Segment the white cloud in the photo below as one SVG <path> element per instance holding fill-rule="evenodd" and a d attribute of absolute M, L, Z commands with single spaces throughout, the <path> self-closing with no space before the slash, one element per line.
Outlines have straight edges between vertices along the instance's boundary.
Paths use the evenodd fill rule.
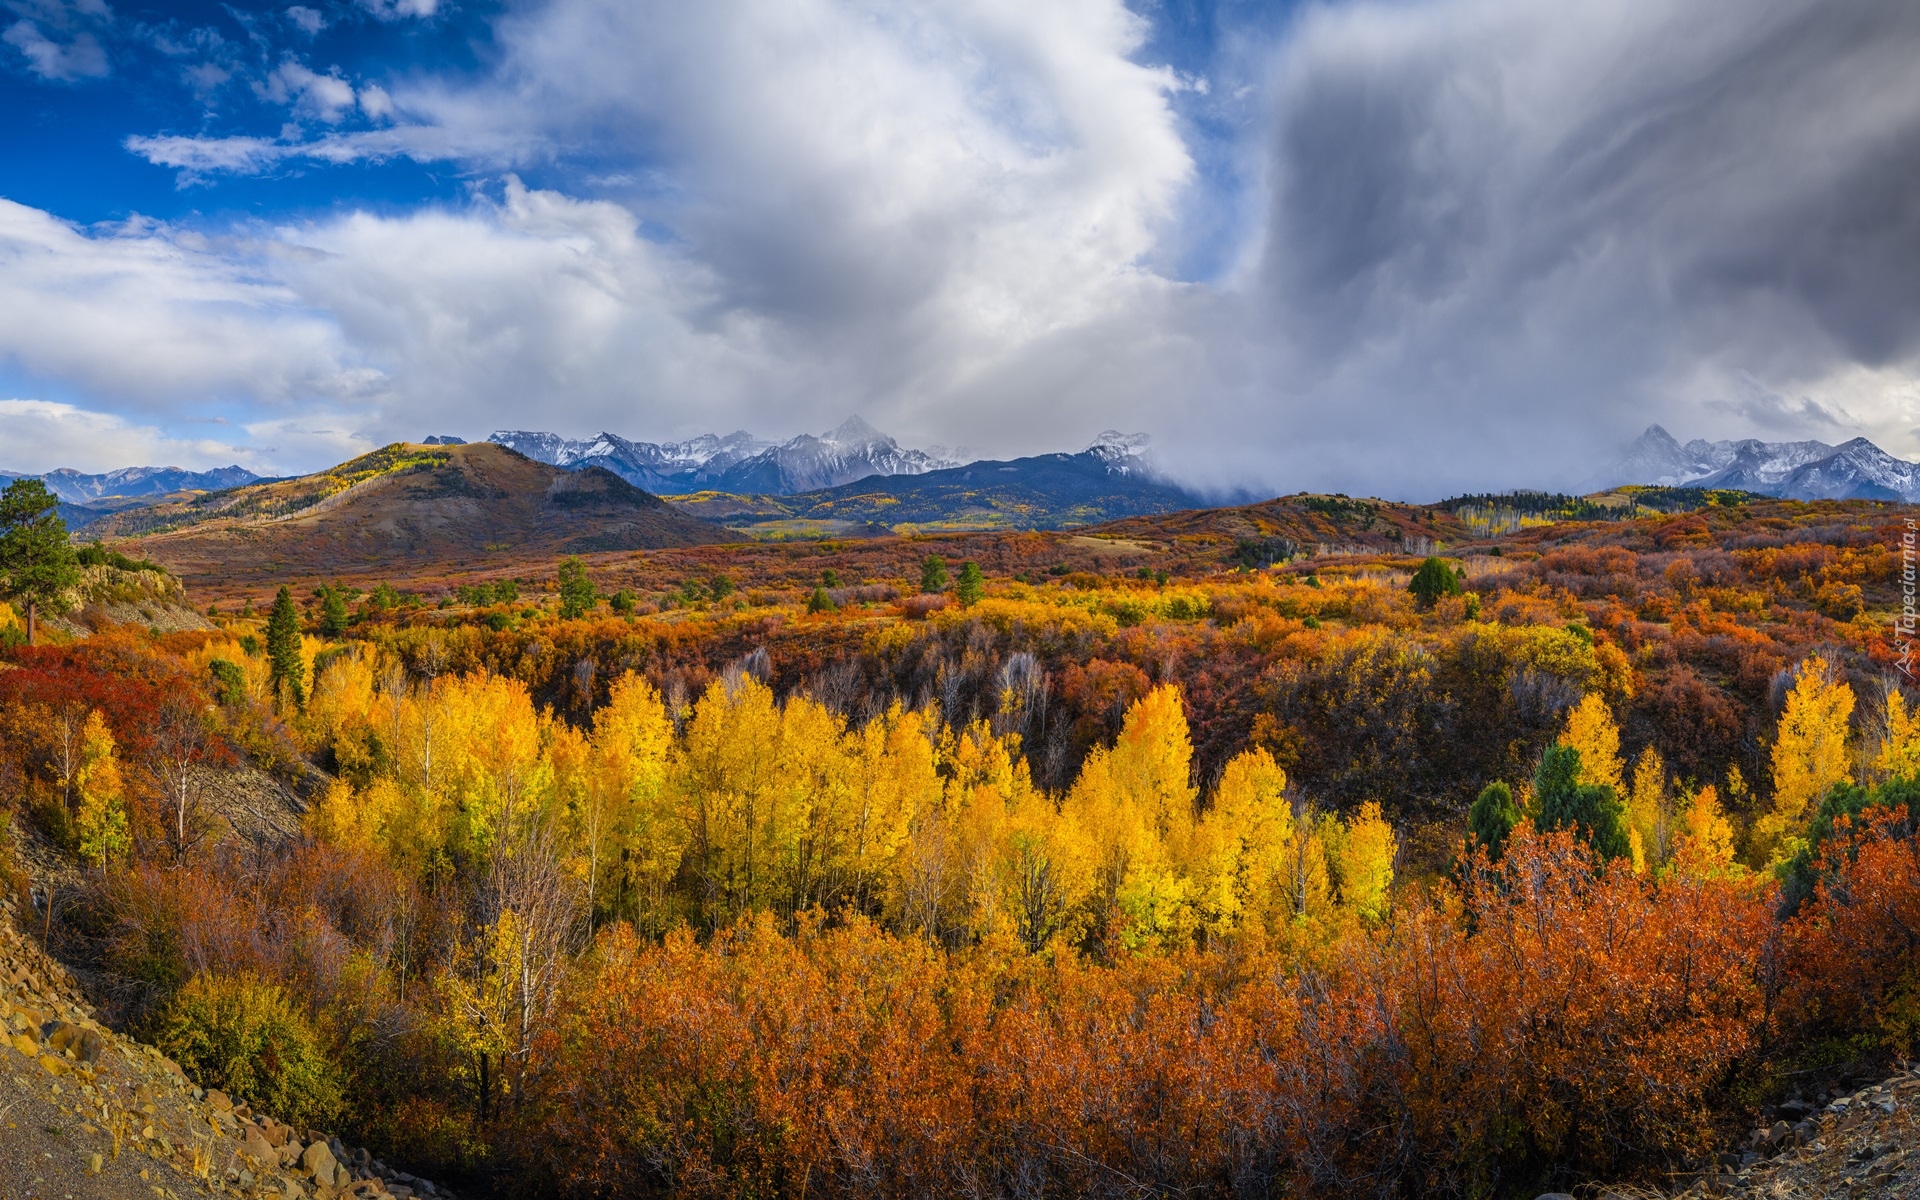
<path fill-rule="evenodd" d="M 0 399 L 0 469 L 19 474 L 38 474 L 64 466 L 88 473 L 100 473 L 132 465 L 168 465 L 198 470 L 238 463 L 255 470 L 267 465 L 253 447 L 209 438 L 180 438 L 152 425 L 134 424 L 117 415 L 87 410 L 69 404 L 33 399 Z"/>
<path fill-rule="evenodd" d="M 326 25 L 325 17 L 317 10 L 301 5 L 295 5 L 285 9 L 285 15 L 294 26 L 309 36 L 319 33 Z"/>
<path fill-rule="evenodd" d="M 431 18 L 438 11 L 438 0 L 358 0 L 361 7 L 382 21 L 394 21 L 412 18 Z"/>
<path fill-rule="evenodd" d="M 66 82 L 108 75 L 109 67 L 104 50 L 92 32 L 80 31 L 64 43 L 51 40 L 33 21 L 21 20 L 7 28 L 0 38 L 26 56 L 31 71 L 45 79 Z"/>
<path fill-rule="evenodd" d="M 130 410 L 178 414 L 203 401 L 243 402 L 264 408 L 323 399 L 353 405 L 378 392 L 383 382 L 342 339 L 332 319 L 305 306 L 295 292 L 273 278 L 283 246 L 211 239 L 142 221 L 87 232 L 26 206 L 0 199 L 0 359 L 33 376 L 59 380 Z"/>
<path fill-rule="evenodd" d="M 324 75 L 315 72 L 304 64 L 290 58 L 280 64 L 256 89 L 261 98 L 277 104 L 291 105 L 295 116 L 317 119 L 330 124 L 339 122 L 346 112 L 355 106 L 355 91 L 351 84 L 339 76 L 336 70 Z"/>

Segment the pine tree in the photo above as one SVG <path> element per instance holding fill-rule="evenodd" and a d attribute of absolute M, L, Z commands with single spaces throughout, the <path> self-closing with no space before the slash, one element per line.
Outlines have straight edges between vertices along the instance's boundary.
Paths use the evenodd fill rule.
<path fill-rule="evenodd" d="M 949 581 L 949 575 L 944 560 L 938 555 L 930 555 L 924 560 L 921 581 L 921 592 L 926 593 L 938 593 L 945 589 Z"/>
<path fill-rule="evenodd" d="M 587 575 L 584 562 L 578 556 L 565 558 L 559 566 L 558 577 L 559 615 L 564 619 L 574 619 L 586 615 L 599 603 L 599 597 Z"/>
<path fill-rule="evenodd" d="M 984 595 L 984 580 L 981 570 L 975 562 L 970 560 L 963 563 L 955 590 L 956 598 L 963 607 L 970 607 L 979 601 Z"/>
<path fill-rule="evenodd" d="M 1580 752 L 1574 747 L 1557 744 L 1548 748 L 1534 779 L 1536 823 L 1543 832 L 1569 828 L 1603 859 L 1628 858 L 1632 847 L 1626 827 L 1624 807 L 1610 786 L 1581 783 Z"/>
<path fill-rule="evenodd" d="M 66 594 L 78 584 L 80 575 L 64 522 L 58 514 L 58 501 L 38 478 L 17 478 L 0 493 L 0 598 L 24 602 L 28 645 L 34 644 L 38 611 L 64 612 L 67 606 Z"/>
<path fill-rule="evenodd" d="M 1408 589 L 1415 596 L 1420 608 L 1432 608 L 1442 596 L 1459 595 L 1463 592 L 1462 576 L 1448 566 L 1442 558 L 1430 556 L 1424 560 L 1410 581 Z"/>
<path fill-rule="evenodd" d="M 1470 834 L 1474 842 L 1487 850 L 1491 858 L 1498 860 L 1503 853 L 1506 842 L 1522 815 L 1513 798 L 1511 789 L 1504 781 L 1494 781 L 1482 789 L 1470 809 L 1468 821 Z"/>
<path fill-rule="evenodd" d="M 338 586 L 328 586 L 321 589 L 322 610 L 318 628 L 323 637 L 338 638 L 344 636 L 348 628 L 348 611 L 344 595 Z"/>
<path fill-rule="evenodd" d="M 267 622 L 267 651 L 270 667 L 270 681 L 277 688 L 283 684 L 295 705 L 303 705 L 305 700 L 305 666 L 302 648 L 299 618 L 290 589 L 283 585 L 278 592 Z"/>
<path fill-rule="evenodd" d="M 807 608 L 809 613 L 819 613 L 835 611 L 838 606 L 824 586 L 815 588 L 809 599 Z"/>

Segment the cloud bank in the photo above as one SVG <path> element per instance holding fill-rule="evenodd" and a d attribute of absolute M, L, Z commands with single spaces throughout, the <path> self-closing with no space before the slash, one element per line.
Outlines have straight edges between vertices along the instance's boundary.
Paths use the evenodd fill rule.
<path fill-rule="evenodd" d="M 364 441 L 510 425 L 662 436 L 744 426 L 780 436 L 859 412 L 900 436 L 1006 454 L 1075 446 L 1105 426 L 1152 430 L 1175 466 L 1199 485 L 1334 489 L 1423 498 L 1465 488 L 1571 483 L 1650 420 L 1686 435 L 1871 436 L 1895 452 L 1920 453 L 1920 188 L 1920 10 L 1889 0 L 1635 0 L 1583 10 L 1512 0 L 1332 3 L 1234 26 L 1208 76 L 1188 77 L 1146 59 L 1153 26 L 1116 0 L 914 2 L 554 0 L 510 9 L 491 30 L 497 53 L 478 73 L 354 78 L 288 54 L 256 88 L 289 122 L 277 137 L 141 133 L 127 147 L 192 182 L 396 159 L 456 166 L 477 181 L 469 203 L 210 229 L 145 224 L 85 231 L 21 206 L 0 206 L 0 360 L 107 415 L 159 426 L 216 410 L 260 426 L 308 412 Z M 1225 268 L 1188 279 L 1177 263 L 1197 211 L 1227 214 Z M 375 4 L 379 17 L 439 20 L 432 5 Z"/>

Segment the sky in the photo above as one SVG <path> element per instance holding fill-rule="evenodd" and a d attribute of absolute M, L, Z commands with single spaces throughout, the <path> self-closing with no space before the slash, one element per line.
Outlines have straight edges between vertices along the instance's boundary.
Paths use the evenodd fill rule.
<path fill-rule="evenodd" d="M 1920 20 L 1911 0 L 1619 0 L 1592 6 L 1517 0 L 504 0 L 307 0 L 303 3 L 0 0 L 0 471 L 240 464 L 271 475 L 316 469 L 393 440 L 523 429 L 661 440 L 744 428 L 766 438 L 827 430 L 856 413 L 902 441 L 998 457 L 1083 447 L 1104 429 L 1148 432 L 1166 469 L 1202 490 L 1327 490 L 1429 500 L 1460 491 L 1577 484 L 1654 421 L 1681 437 L 1869 438 L 1898 455 L 1920 458 Z"/>

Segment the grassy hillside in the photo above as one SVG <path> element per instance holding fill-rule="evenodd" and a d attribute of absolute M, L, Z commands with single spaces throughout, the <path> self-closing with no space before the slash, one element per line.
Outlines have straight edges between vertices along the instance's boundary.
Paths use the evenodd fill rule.
<path fill-rule="evenodd" d="M 480 567 L 486 563 L 571 553 L 694 545 L 727 540 L 724 529 L 682 513 L 600 468 L 576 473 L 541 464 L 501 447 L 483 443 L 452 447 L 395 445 L 316 475 L 260 484 L 116 515 L 88 533 L 129 538 L 117 547 L 164 564 L 197 588 L 223 589 L 277 579 L 295 571 L 352 579 Z"/>

